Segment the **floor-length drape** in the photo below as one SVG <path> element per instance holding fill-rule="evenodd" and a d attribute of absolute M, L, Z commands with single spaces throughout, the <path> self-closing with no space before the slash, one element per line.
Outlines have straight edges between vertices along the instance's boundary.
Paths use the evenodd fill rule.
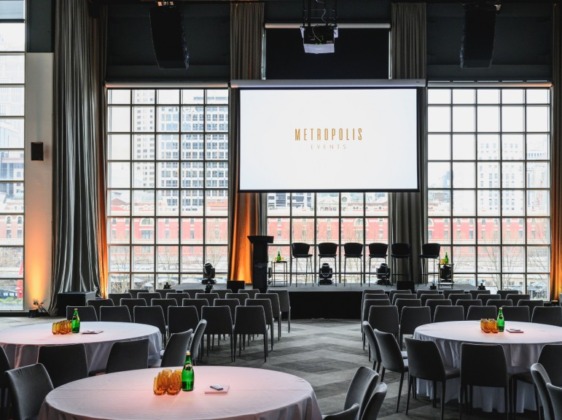
<path fill-rule="evenodd" d="M 251 245 L 247 236 L 263 234 L 264 228 L 261 200 L 261 193 L 239 193 L 239 122 L 238 90 L 231 90 L 229 113 L 229 124 L 230 130 L 229 153 L 230 172 L 229 181 L 229 216 L 229 279 L 243 280 L 250 284 L 252 280 L 251 253 Z M 264 13 L 264 3 L 241 3 L 232 3 L 231 10 L 231 79 L 259 79 L 261 75 L 262 40 Z"/>
<path fill-rule="evenodd" d="M 553 8 L 553 79 L 552 112 L 551 168 L 551 218 L 551 265 L 550 269 L 551 277 L 550 298 L 557 300 L 562 292 L 562 167 L 562 147 L 561 143 L 562 139 L 562 42 L 562 15 L 560 11 L 560 4 L 554 3 Z"/>
<path fill-rule="evenodd" d="M 104 112 L 103 102 L 100 98 L 101 75 L 99 69 L 99 19 L 90 18 L 87 0 L 57 0 L 55 13 L 54 96 L 54 118 L 55 122 L 53 172 L 54 197 L 53 202 L 53 275 L 50 310 L 55 310 L 58 292 L 95 290 L 100 288 L 100 261 L 98 253 L 101 244 L 97 236 L 103 228 L 101 219 L 103 204 L 100 200 L 100 192 L 104 189 L 99 185 L 100 167 L 99 147 L 103 133 L 100 117 Z"/>
<path fill-rule="evenodd" d="M 405 242 L 410 244 L 412 253 L 411 262 L 412 266 L 411 279 L 417 282 L 422 280 L 418 255 L 421 253 L 421 245 L 424 240 L 423 236 L 425 231 L 424 216 L 424 190 L 426 143 L 426 93 L 425 88 L 418 97 L 419 123 L 418 135 L 420 152 L 419 157 L 420 179 L 419 177 L 420 192 L 390 193 L 390 217 L 392 221 L 390 233 L 390 242 Z M 392 3 L 391 16 L 392 72 L 393 79 L 426 79 L 426 3 Z M 406 269 L 404 262 L 391 267 L 392 272 L 404 273 Z M 403 276 L 397 280 L 404 280 Z"/>

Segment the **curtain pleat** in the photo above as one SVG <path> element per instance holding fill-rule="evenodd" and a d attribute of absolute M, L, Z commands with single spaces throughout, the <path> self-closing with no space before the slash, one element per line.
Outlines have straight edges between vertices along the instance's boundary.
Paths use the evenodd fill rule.
<path fill-rule="evenodd" d="M 53 206 L 53 276 L 50 309 L 55 311 L 58 293 L 70 291 L 87 291 L 100 289 L 100 267 L 98 233 L 103 229 L 100 210 L 100 164 L 99 147 L 103 132 L 100 125 L 100 115 L 105 111 L 99 94 L 102 83 L 100 79 L 97 42 L 97 22 L 88 16 L 88 0 L 57 0 L 55 16 L 54 91 L 54 118 L 55 122 L 53 168 L 54 201 Z"/>
<path fill-rule="evenodd" d="M 230 173 L 229 180 L 229 245 L 229 279 L 243 280 L 247 283 L 252 283 L 251 245 L 247 236 L 263 234 L 264 228 L 261 193 L 243 193 L 239 191 L 239 102 L 238 91 L 231 90 L 229 110 L 229 123 L 230 131 L 229 154 Z M 264 3 L 233 3 L 231 7 L 231 79 L 261 79 L 262 38 L 264 17 Z"/>
<path fill-rule="evenodd" d="M 411 247 L 411 264 L 410 271 L 412 280 L 419 282 L 426 279 L 421 279 L 421 267 L 418 256 L 421 252 L 421 246 L 424 241 L 425 229 L 425 193 L 424 188 L 426 153 L 427 148 L 426 139 L 426 97 L 427 93 L 424 88 L 418 97 L 418 116 L 419 120 L 418 145 L 420 149 L 419 158 L 419 168 L 420 192 L 390 193 L 390 216 L 392 221 L 389 239 L 390 243 L 402 242 L 409 243 Z M 391 17 L 392 71 L 393 79 L 426 79 L 426 3 L 392 3 Z M 405 273 L 407 261 L 401 261 L 390 266 L 393 273 Z"/>
<path fill-rule="evenodd" d="M 553 59 L 552 118 L 551 159 L 551 253 L 550 281 L 551 283 L 550 291 L 551 291 L 550 299 L 554 299 L 558 300 L 561 292 L 562 294 L 562 167 L 562 145 L 561 147 L 562 136 L 562 43 L 561 39 L 562 35 L 562 18 L 560 10 L 560 4 L 556 3 L 553 6 L 553 49 L 552 53 Z"/>

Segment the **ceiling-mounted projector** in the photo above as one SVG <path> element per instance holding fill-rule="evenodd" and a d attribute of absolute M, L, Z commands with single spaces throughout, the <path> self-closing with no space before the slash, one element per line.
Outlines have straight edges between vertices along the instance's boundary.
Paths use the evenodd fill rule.
<path fill-rule="evenodd" d="M 301 34 L 303 39 L 304 53 L 317 54 L 335 53 L 335 40 L 338 36 L 338 28 L 334 25 L 318 25 L 316 26 L 309 25 L 301 27 Z"/>

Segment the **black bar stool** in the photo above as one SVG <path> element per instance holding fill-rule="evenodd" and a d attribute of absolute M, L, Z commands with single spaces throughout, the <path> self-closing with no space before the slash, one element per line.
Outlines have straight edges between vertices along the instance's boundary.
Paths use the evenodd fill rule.
<path fill-rule="evenodd" d="M 360 284 L 364 283 L 362 278 L 363 274 L 362 266 L 363 250 L 364 245 L 360 243 L 353 242 L 349 242 L 344 244 L 344 271 L 343 269 L 344 277 L 344 286 L 346 285 L 347 279 L 347 259 L 360 259 L 360 269 L 358 273 L 356 273 L 360 275 Z"/>
<path fill-rule="evenodd" d="M 391 246 L 391 257 L 393 260 L 393 276 L 405 276 L 407 281 L 411 281 L 410 275 L 411 271 L 410 267 L 411 263 L 411 246 L 407 243 L 393 243 Z M 399 260 L 403 261 L 406 260 L 406 272 L 399 272 L 397 269 L 397 265 Z M 398 281 L 398 279 L 395 280 Z"/>
<path fill-rule="evenodd" d="M 318 258 L 319 268 L 323 265 L 321 264 L 322 259 L 334 259 L 334 264 L 333 273 L 335 274 L 337 271 L 337 254 L 338 244 L 331 242 L 323 242 L 318 244 Z M 334 283 L 337 285 L 337 282 Z"/>
<path fill-rule="evenodd" d="M 387 261 L 387 256 L 388 244 L 382 243 L 371 243 L 367 245 L 369 250 L 368 271 L 369 275 L 368 279 L 369 287 L 371 283 L 372 265 L 372 259 L 382 259 L 385 264 Z M 385 280 L 384 278 L 380 280 Z M 388 280 L 390 279 L 385 279 Z"/>
<path fill-rule="evenodd" d="M 422 245 L 422 253 L 419 255 L 421 267 L 421 273 L 422 281 L 425 276 L 426 280 L 426 283 L 429 283 L 429 275 L 433 274 L 435 283 L 439 282 L 438 281 L 438 275 L 437 264 L 439 259 L 440 253 L 440 243 L 426 243 Z M 429 260 L 433 260 L 433 270 L 430 274 L 429 269 Z"/>
<path fill-rule="evenodd" d="M 295 242 L 291 244 L 291 249 L 292 257 L 295 262 L 295 286 L 298 287 L 298 274 L 299 276 L 298 263 L 299 259 L 305 259 L 305 285 L 307 284 L 309 271 L 312 275 L 312 254 L 309 253 L 310 247 L 309 243 L 299 242 Z"/>

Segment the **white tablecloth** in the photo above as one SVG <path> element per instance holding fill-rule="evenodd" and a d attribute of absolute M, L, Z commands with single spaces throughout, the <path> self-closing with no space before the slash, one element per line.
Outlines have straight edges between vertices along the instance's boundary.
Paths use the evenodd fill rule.
<path fill-rule="evenodd" d="M 153 365 L 160 360 L 160 352 L 162 345 L 162 337 L 158 328 L 146 324 L 111 322 L 81 322 L 81 331 L 89 330 L 102 331 L 98 334 L 86 334 L 80 333 L 76 334 L 52 335 L 52 323 L 44 323 L 19 326 L 0 331 L 0 344 L 5 350 L 12 368 L 37 363 L 39 347 L 82 343 L 85 344 L 89 370 L 96 371 L 105 369 L 110 349 L 114 342 L 145 338 L 149 338 L 149 365 Z"/>
<path fill-rule="evenodd" d="M 193 392 L 182 392 L 174 396 L 169 395 L 155 396 L 152 389 L 153 379 L 161 369 L 157 368 L 129 371 L 95 376 L 70 383 L 57 388 L 49 393 L 41 408 L 39 419 L 47 420 L 110 419 L 233 419 L 256 420 L 320 420 L 321 416 L 314 391 L 309 383 L 303 379 L 289 374 L 263 369 L 217 366 L 194 366 L 195 386 Z M 229 385 L 228 392 L 211 394 L 205 393 L 212 384 Z"/>
<path fill-rule="evenodd" d="M 440 350 L 446 365 L 460 367 L 460 360 L 461 344 L 464 342 L 486 344 L 501 344 L 506 356 L 508 373 L 516 373 L 528 370 L 531 364 L 537 362 L 543 346 L 550 343 L 562 343 L 562 328 L 543 324 L 510 321 L 506 322 L 506 330 L 511 328 L 523 330 L 523 333 L 510 333 L 506 331 L 502 333 L 485 333 L 480 330 L 480 321 L 456 321 L 422 325 L 415 330 L 414 338 L 435 341 Z M 488 412 L 495 409 L 501 412 L 505 411 L 503 391 L 499 389 L 474 387 L 474 407 L 479 407 Z M 519 381 L 517 396 L 517 411 L 521 412 L 525 409 L 536 410 L 533 387 Z M 459 380 L 448 381 L 446 400 L 458 398 Z M 430 393 L 430 385 L 425 381 L 420 381 L 420 391 Z"/>

